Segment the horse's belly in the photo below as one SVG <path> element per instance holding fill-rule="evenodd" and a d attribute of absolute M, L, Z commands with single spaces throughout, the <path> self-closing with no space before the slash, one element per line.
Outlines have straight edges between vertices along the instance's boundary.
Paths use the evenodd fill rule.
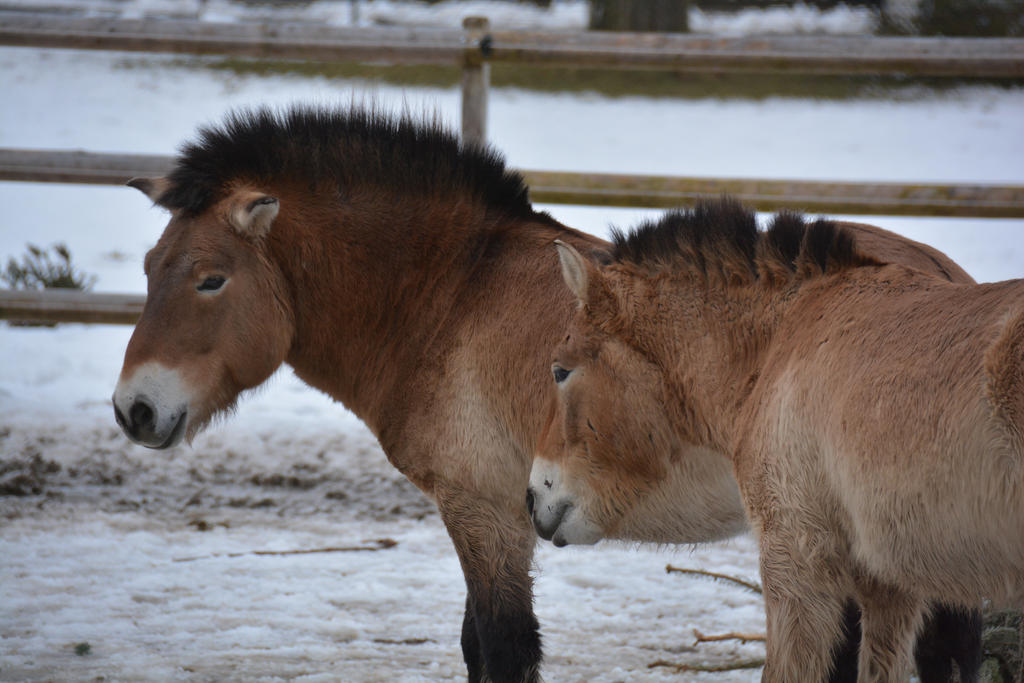
<path fill-rule="evenodd" d="M 846 488 L 846 506 L 852 526 L 851 545 L 856 560 L 878 577 L 916 593 L 947 601 L 976 605 L 983 597 L 999 602 L 1019 602 L 1024 595 L 1024 496 L 1009 501 L 1007 486 L 995 486 L 979 491 L 975 476 L 958 481 L 924 482 L 919 485 L 856 487 Z"/>

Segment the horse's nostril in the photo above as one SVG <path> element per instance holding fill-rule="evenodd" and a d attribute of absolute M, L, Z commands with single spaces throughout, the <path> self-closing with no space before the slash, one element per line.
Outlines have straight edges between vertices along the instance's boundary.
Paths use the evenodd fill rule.
<path fill-rule="evenodd" d="M 532 517 L 534 511 L 535 497 L 534 492 L 532 488 L 528 488 L 526 494 L 526 505 L 529 513 Z"/>
<path fill-rule="evenodd" d="M 574 507 L 570 501 L 562 501 L 547 503 L 542 501 L 538 510 L 530 513 L 537 534 L 545 540 L 551 540 L 560 528 L 568 513 Z M 536 506 L 536 501 L 533 501 L 533 506 Z M 528 507 L 531 504 L 528 499 Z"/>
<path fill-rule="evenodd" d="M 118 425 L 122 427 L 122 429 L 127 429 L 128 425 L 127 420 L 118 406 L 115 401 L 113 405 L 115 414 L 115 418 Z"/>
<path fill-rule="evenodd" d="M 131 424 L 136 428 L 151 429 L 154 423 L 154 413 L 152 408 L 147 404 L 137 399 L 131 407 L 129 411 L 129 419 Z"/>

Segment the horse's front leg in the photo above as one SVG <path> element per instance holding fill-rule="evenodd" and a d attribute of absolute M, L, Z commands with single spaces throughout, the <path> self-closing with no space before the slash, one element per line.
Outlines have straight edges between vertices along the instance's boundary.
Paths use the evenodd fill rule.
<path fill-rule="evenodd" d="M 482 652 L 476 625 L 475 610 L 472 594 L 467 592 L 466 604 L 460 642 L 467 669 L 467 680 L 471 683 L 483 682 L 485 672 Z"/>
<path fill-rule="evenodd" d="M 793 562 L 793 555 L 786 551 L 766 552 L 762 542 L 761 562 L 767 624 L 766 662 L 762 677 L 763 683 L 818 683 L 829 680 L 833 672 L 834 651 L 845 640 L 844 621 L 845 593 L 836 581 L 836 574 L 825 567 L 812 567 L 803 562 Z"/>
<path fill-rule="evenodd" d="M 462 636 L 462 646 L 471 682 L 504 683 L 534 683 L 539 680 L 539 669 L 542 654 L 538 622 L 532 609 L 532 582 L 530 571 L 536 538 L 523 501 L 490 500 L 477 491 L 438 486 L 436 490 L 439 509 L 460 560 L 467 585 L 468 594 Z"/>
<path fill-rule="evenodd" d="M 844 540 L 834 531 L 835 523 L 825 515 L 816 514 L 813 497 L 801 496 L 802 486 L 792 486 L 787 496 L 765 494 L 779 487 L 767 476 L 762 480 L 748 479 L 744 493 L 752 525 L 758 536 L 767 628 L 766 661 L 762 676 L 764 683 L 823 683 L 836 674 L 835 680 L 851 680 L 851 660 L 842 654 L 855 628 L 856 614 L 847 614 L 849 597 L 853 592 L 853 578 L 847 568 L 848 554 Z M 762 475 L 773 473 L 766 467 Z M 835 663 L 844 668 L 836 671 Z"/>
<path fill-rule="evenodd" d="M 921 625 L 925 604 L 923 600 L 872 578 L 858 575 L 855 580 L 855 596 L 862 609 L 862 640 L 858 665 L 858 683 L 893 683 L 907 680 L 912 659 L 915 636 Z"/>

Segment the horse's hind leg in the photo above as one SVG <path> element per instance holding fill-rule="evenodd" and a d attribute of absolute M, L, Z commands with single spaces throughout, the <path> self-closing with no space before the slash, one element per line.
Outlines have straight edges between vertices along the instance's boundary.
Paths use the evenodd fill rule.
<path fill-rule="evenodd" d="M 982 659 L 982 630 L 983 622 L 980 610 L 967 610 L 947 605 L 937 604 L 932 614 L 926 616 L 915 645 L 914 656 L 919 680 L 923 683 L 950 683 L 956 679 L 961 683 L 978 683 Z M 833 671 L 828 683 L 856 683 L 860 642 L 860 610 L 855 601 L 849 600 L 844 614 L 845 636 L 834 653 Z M 959 679 L 954 678 L 954 662 L 959 670 Z"/>
<path fill-rule="evenodd" d="M 833 651 L 833 664 L 828 683 L 856 683 L 857 673 L 857 662 L 859 654 L 860 640 L 860 611 L 855 601 L 851 599 L 846 602 L 843 613 L 843 631 Z"/>
<path fill-rule="evenodd" d="M 969 610 L 940 604 L 935 606 L 933 613 L 927 617 L 917 640 L 914 656 L 921 683 L 947 683 L 953 680 L 953 667 L 954 661 L 959 669 L 959 683 L 977 683 L 982 661 L 982 631 L 983 621 L 979 610 Z"/>
<path fill-rule="evenodd" d="M 541 653 L 539 626 L 532 608 L 532 581 L 529 573 L 535 541 L 533 528 L 522 502 L 506 507 L 482 500 L 479 493 L 438 488 L 438 505 L 461 562 L 468 589 L 467 611 L 463 627 L 462 644 L 471 682 L 504 683 L 534 683 L 539 680 Z"/>
<path fill-rule="evenodd" d="M 911 659 L 915 635 L 921 625 L 924 608 L 924 601 L 871 578 L 860 576 L 855 581 L 857 599 L 862 609 L 862 641 L 858 667 L 859 671 L 858 682 L 886 683 L 906 680 Z"/>

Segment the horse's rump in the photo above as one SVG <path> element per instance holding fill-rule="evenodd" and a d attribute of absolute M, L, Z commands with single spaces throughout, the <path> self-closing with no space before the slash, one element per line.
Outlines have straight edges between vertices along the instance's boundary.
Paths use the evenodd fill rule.
<path fill-rule="evenodd" d="M 996 426 L 1005 437 L 1007 450 L 1020 456 L 1024 451 L 1024 304 L 1014 312 L 1007 314 L 1001 332 L 985 353 L 984 366 L 987 379 L 986 391 L 988 400 L 992 408 Z"/>
<path fill-rule="evenodd" d="M 776 449 L 792 453 L 783 464 L 793 482 L 804 482 L 802 495 L 814 497 L 815 475 L 826 488 L 822 504 L 835 506 L 848 529 L 852 553 L 865 567 L 906 590 L 971 606 L 981 599 L 1016 600 L 1024 585 L 1008 586 L 1006 576 L 1024 577 L 1024 450 L 1021 439 L 1024 411 L 1024 314 L 1015 302 L 1024 300 L 1024 280 L 976 286 L 952 285 L 891 266 L 857 273 L 810 289 L 785 326 L 790 344 L 780 348 L 769 391 L 776 404 L 757 418 L 762 427 L 774 424 Z M 936 571 L 936 567 L 958 567 L 958 572 Z M 792 443 L 807 447 L 790 451 Z"/>

